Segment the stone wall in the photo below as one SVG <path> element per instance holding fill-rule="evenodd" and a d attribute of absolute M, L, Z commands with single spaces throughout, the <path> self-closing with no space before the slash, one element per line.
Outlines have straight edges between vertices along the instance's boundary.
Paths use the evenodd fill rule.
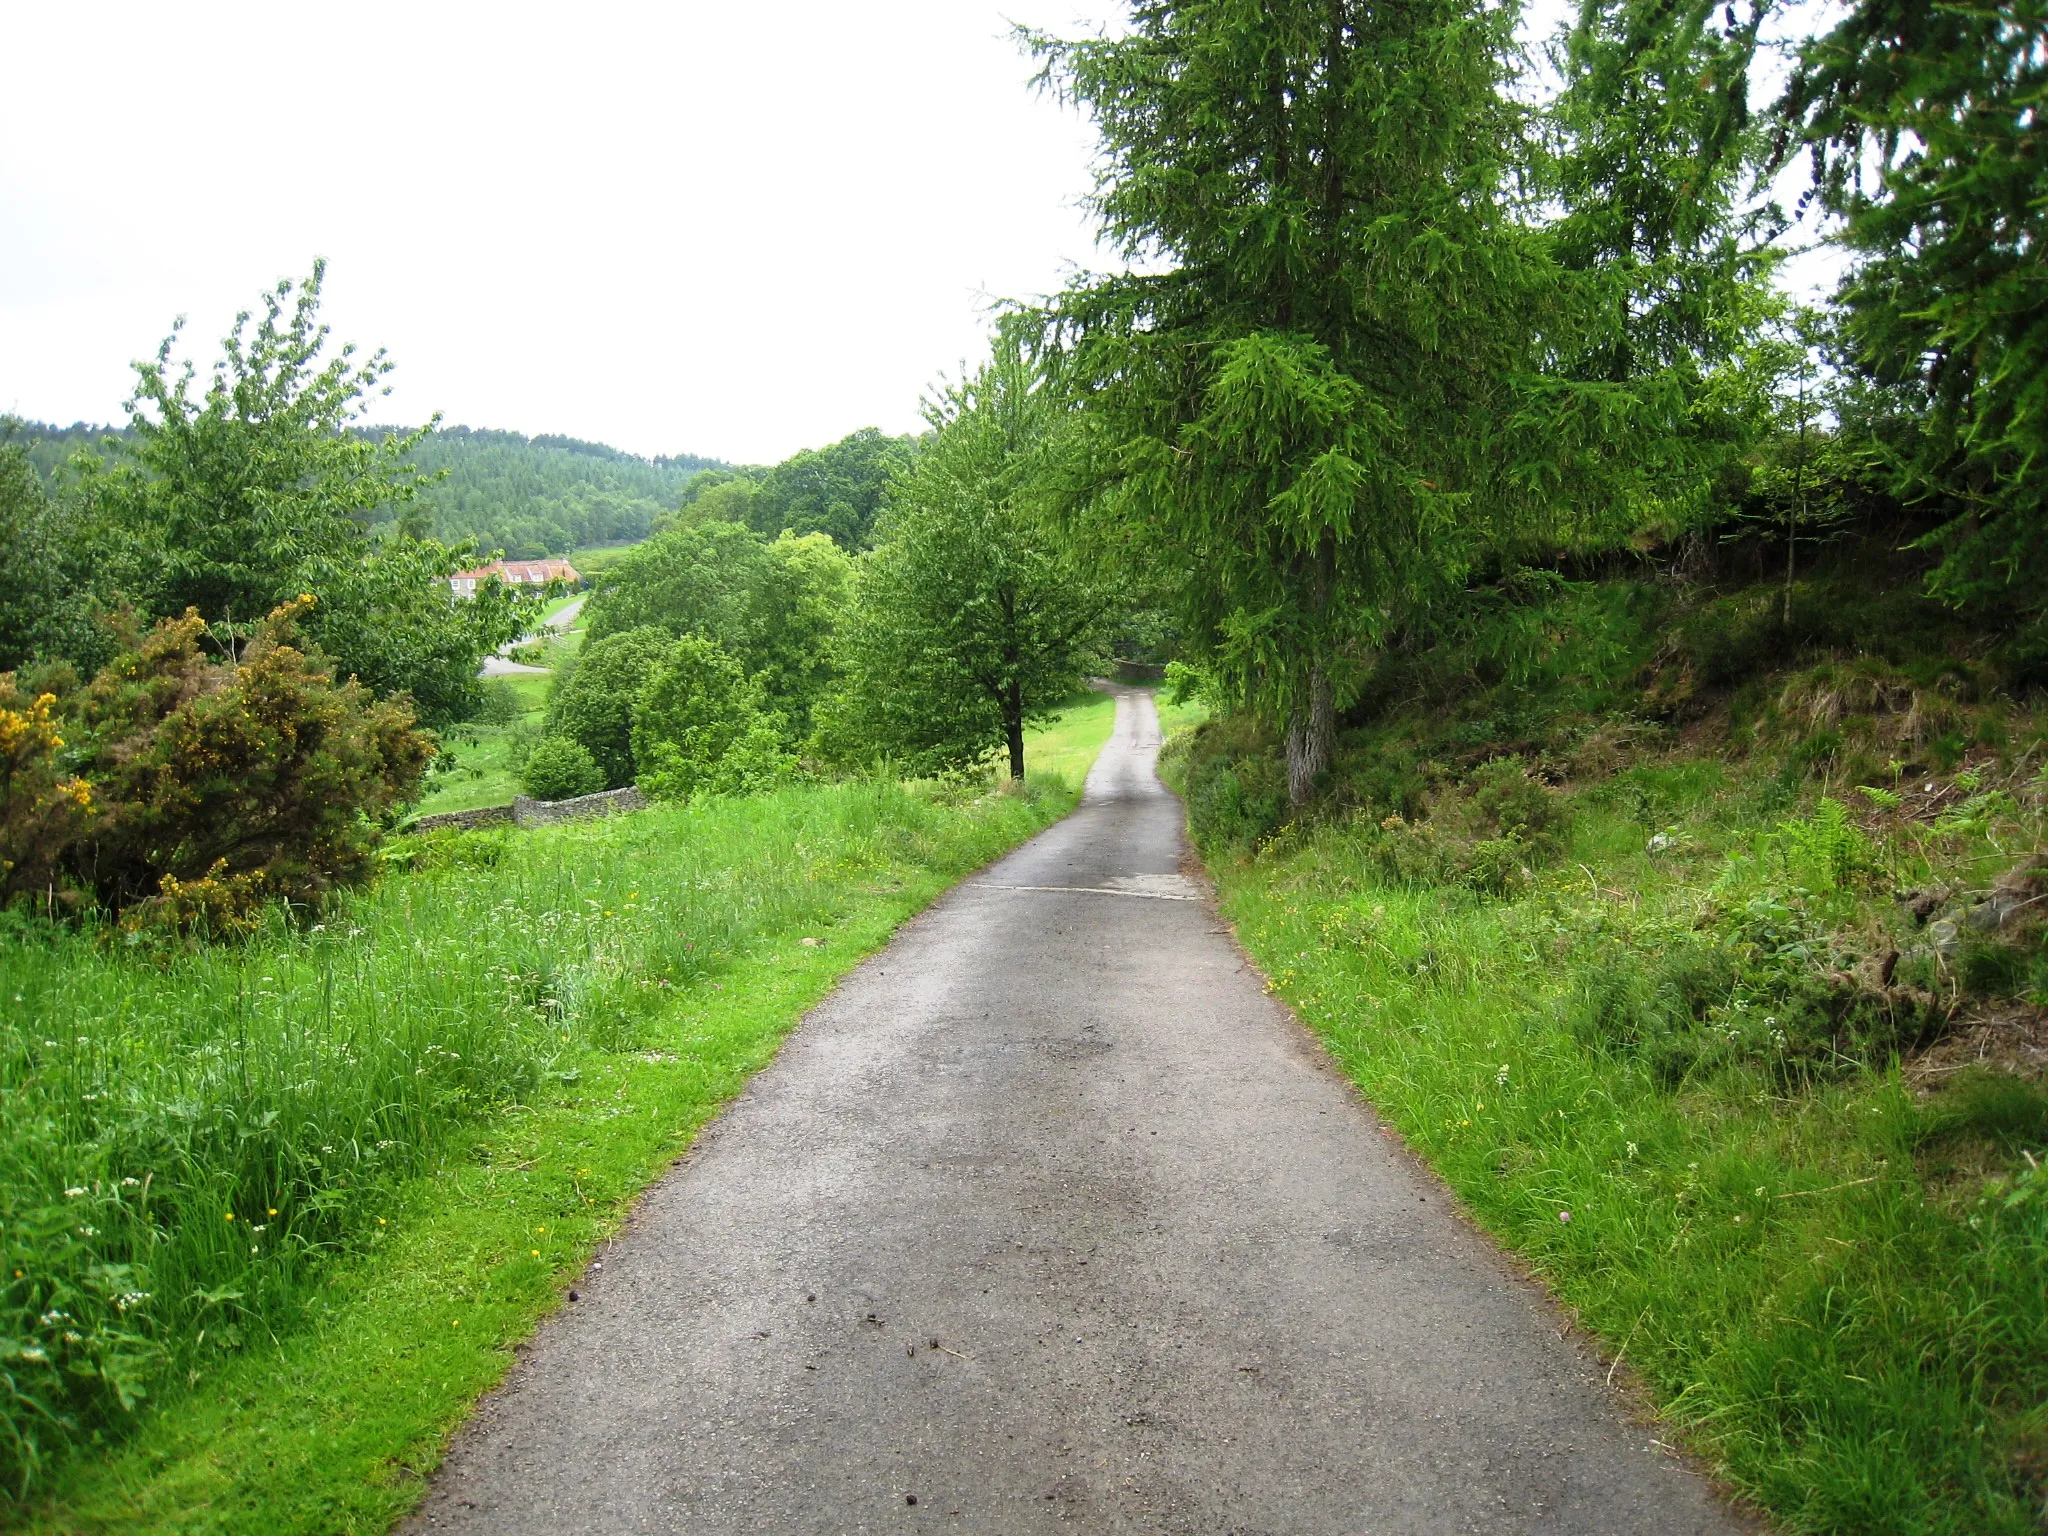
<path fill-rule="evenodd" d="M 406 825 L 404 831 L 468 830 L 497 825 L 540 826 L 644 809 L 650 803 L 636 787 L 629 787 L 557 802 L 540 801 L 520 794 L 511 804 L 423 816 Z"/>
<path fill-rule="evenodd" d="M 420 817 L 406 826 L 405 831 L 418 832 L 444 829 L 470 830 L 488 826 L 512 824 L 515 819 L 513 806 L 501 805 L 456 812 L 440 813 Z"/>
<path fill-rule="evenodd" d="M 629 787 L 557 802 L 545 802 L 517 795 L 511 809 L 513 820 L 520 826 L 544 825 L 645 809 L 649 802 L 636 787 Z"/>

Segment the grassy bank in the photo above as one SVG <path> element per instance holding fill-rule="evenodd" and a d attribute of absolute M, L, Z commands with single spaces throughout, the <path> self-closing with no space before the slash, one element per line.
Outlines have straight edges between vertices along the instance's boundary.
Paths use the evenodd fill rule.
<path fill-rule="evenodd" d="M 837 977 L 946 885 L 1059 816 L 1074 796 L 1058 778 L 1040 778 L 1023 794 L 870 784 L 819 787 L 558 829 L 430 837 L 403 844 L 391 878 L 304 928 L 278 924 L 246 948 L 143 956 L 72 934 L 21 935 L 0 954 L 4 1021 L 5 1181 L 13 1473 L 40 1472 L 14 1523 L 42 1531 L 378 1531 L 408 1505 L 448 1433 L 642 1189 Z M 1041 736 L 1042 748 L 1093 756 L 1108 723 L 1085 713 Z"/>
<path fill-rule="evenodd" d="M 1688 643 L 1729 651 L 1713 602 L 1741 610 L 1740 592 L 1674 610 L 1671 595 L 1615 584 L 1562 589 L 1509 617 L 1513 644 L 1474 642 L 1389 661 L 1344 737 L 1324 807 L 1287 823 L 1275 747 L 1240 721 L 1215 722 L 1168 751 L 1232 920 L 1260 966 L 1376 1106 L 1447 1180 L 1477 1219 L 1531 1265 L 1648 1387 L 1666 1420 L 1790 1532 L 2038 1533 L 2048 1498 L 2048 1175 L 2048 1097 L 2039 1080 L 2048 973 L 2043 957 L 2045 749 L 2040 719 L 1968 658 L 1885 657 L 1874 641 L 1854 663 L 1770 645 L 1660 719 Z"/>

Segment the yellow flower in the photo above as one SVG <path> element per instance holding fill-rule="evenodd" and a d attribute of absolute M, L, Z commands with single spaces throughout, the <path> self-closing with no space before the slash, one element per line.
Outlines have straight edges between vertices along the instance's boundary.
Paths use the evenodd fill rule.
<path fill-rule="evenodd" d="M 235 1214 L 231 1211 L 225 1213 L 225 1220 L 232 1223 L 235 1219 Z"/>
<path fill-rule="evenodd" d="M 531 1255 L 536 1258 L 541 1256 L 540 1251 L 536 1249 L 531 1251 Z"/>

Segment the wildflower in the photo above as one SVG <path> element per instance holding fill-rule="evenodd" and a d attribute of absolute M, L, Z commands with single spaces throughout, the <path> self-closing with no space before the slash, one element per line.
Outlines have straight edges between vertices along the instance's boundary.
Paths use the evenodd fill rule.
<path fill-rule="evenodd" d="M 1502 1064 L 1498 1069 L 1495 1075 L 1497 1086 L 1505 1087 L 1509 1079 L 1510 1073 L 1510 1064 Z"/>
<path fill-rule="evenodd" d="M 75 1198 L 83 1196 L 88 1192 L 84 1187 L 74 1187 L 66 1187 L 65 1193 L 68 1198 Z"/>
<path fill-rule="evenodd" d="M 1765 1196 L 1767 1191 L 1765 1186 L 1758 1186 L 1755 1190 L 1755 1195 L 1760 1198 Z"/>
<path fill-rule="evenodd" d="M 532 1256 L 537 1258 L 541 1256 L 540 1250 L 536 1249 L 530 1251 Z"/>
<path fill-rule="evenodd" d="M 75 1331 L 66 1331 L 63 1335 L 64 1343 L 75 1346 L 84 1343 L 83 1336 Z"/>
<path fill-rule="evenodd" d="M 1638 1148 L 1637 1143 L 1630 1141 L 1626 1143 L 1626 1154 L 1628 1158 L 1632 1160 L 1636 1158 L 1638 1154 Z"/>
<path fill-rule="evenodd" d="M 261 1234 L 267 1230 L 267 1224 L 259 1224 L 254 1226 L 250 1229 L 253 1234 Z"/>
<path fill-rule="evenodd" d="M 47 1353 L 38 1346 L 29 1346 L 21 1349 L 20 1356 L 23 1360 L 38 1363 L 46 1362 L 48 1358 Z"/>
<path fill-rule="evenodd" d="M 278 1214 L 278 1210 L 275 1208 L 267 1208 L 267 1213 L 270 1217 L 274 1217 Z"/>
<path fill-rule="evenodd" d="M 385 1218 L 379 1217 L 377 1220 L 379 1225 L 382 1226 L 387 1224 Z"/>
<path fill-rule="evenodd" d="M 1572 1216 L 1570 1210 L 1560 1210 L 1558 1214 L 1558 1218 L 1561 1223 L 1568 1224 L 1572 1221 Z"/>
<path fill-rule="evenodd" d="M 126 1176 L 120 1182 L 123 1187 L 140 1187 L 141 1181 L 131 1176 Z"/>
<path fill-rule="evenodd" d="M 224 1219 L 231 1223 L 236 1219 L 233 1211 L 224 1213 Z"/>

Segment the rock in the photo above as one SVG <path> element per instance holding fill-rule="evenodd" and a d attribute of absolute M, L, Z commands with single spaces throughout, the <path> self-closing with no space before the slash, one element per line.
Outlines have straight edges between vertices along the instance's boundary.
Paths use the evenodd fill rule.
<path fill-rule="evenodd" d="M 1940 890 L 1915 890 L 1904 893 L 1899 899 L 1913 914 L 1917 922 L 1924 924 L 1945 899 L 1946 893 Z"/>

